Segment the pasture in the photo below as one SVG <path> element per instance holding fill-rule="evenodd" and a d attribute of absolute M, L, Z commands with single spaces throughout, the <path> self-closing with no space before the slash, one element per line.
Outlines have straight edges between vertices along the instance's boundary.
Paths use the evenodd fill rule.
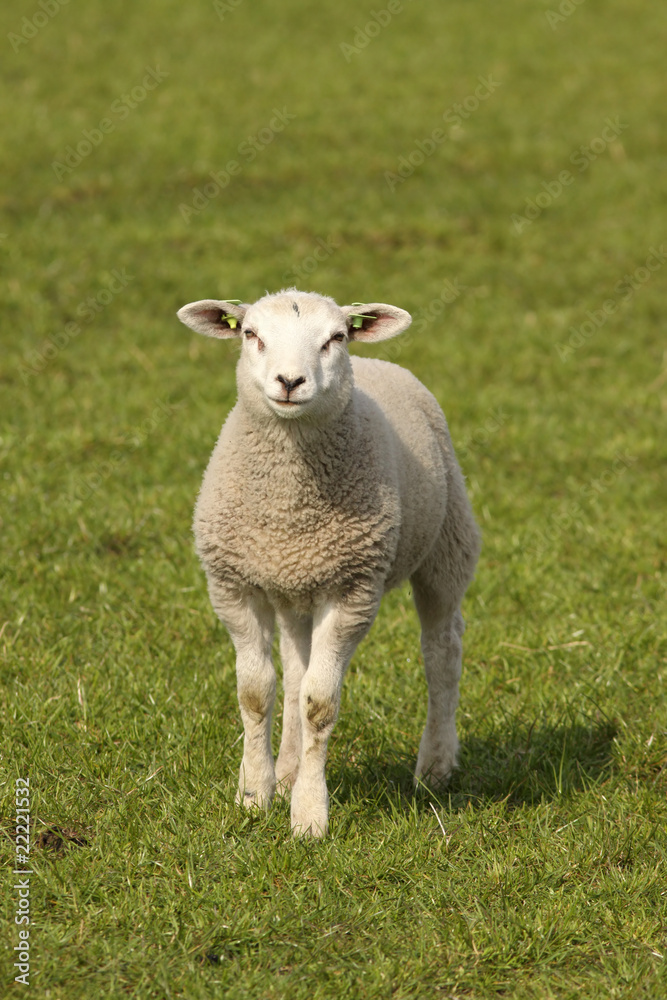
<path fill-rule="evenodd" d="M 2 537 L 0 732 L 2 797 L 1 994 L 16 995 L 15 780 L 30 781 L 29 996 L 57 1000 L 99 998 L 472 998 L 631 1000 L 667 996 L 665 578 L 667 106 L 664 97 L 664 8 L 646 0 L 357 2 L 117 0 L 23 0 L 2 10 L 0 253 L 3 295 L 0 432 Z M 433 391 L 446 413 L 484 540 L 477 576 L 463 607 L 467 623 L 459 714 L 460 765 L 445 794 L 413 793 L 412 774 L 427 707 L 416 616 L 407 588 L 392 592 L 350 666 L 330 750 L 331 834 L 320 843 L 290 840 L 288 806 L 249 816 L 234 805 L 241 732 L 231 642 L 213 615 L 190 535 L 191 512 L 206 462 L 235 394 L 235 346 L 190 334 L 174 316 L 183 303 L 206 297 L 254 299 L 292 283 L 346 302 L 387 301 L 411 311 L 414 327 L 395 341 L 353 350 L 406 365 Z"/>

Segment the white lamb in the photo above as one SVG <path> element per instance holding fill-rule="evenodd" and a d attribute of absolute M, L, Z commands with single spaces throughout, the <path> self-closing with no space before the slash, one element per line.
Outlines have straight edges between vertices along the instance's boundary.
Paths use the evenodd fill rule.
<path fill-rule="evenodd" d="M 409 577 L 422 627 L 421 641 L 429 692 L 427 719 L 417 759 L 416 778 L 438 786 L 455 767 L 458 744 L 455 725 L 464 625 L 459 607 L 478 558 L 479 537 L 443 414 L 435 399 L 409 371 L 382 361 L 349 357 L 348 341 L 377 342 L 402 333 L 412 321 L 406 310 L 379 303 L 339 307 L 331 298 L 286 289 L 249 305 L 209 299 L 185 305 L 177 314 L 183 323 L 205 336 L 242 339 L 237 371 L 238 401 L 225 422 L 206 471 L 194 516 L 196 547 L 207 574 L 212 606 L 230 634 L 236 650 L 237 689 L 244 729 L 244 746 L 237 800 L 248 806 L 268 807 L 275 792 L 291 792 L 292 832 L 322 837 L 328 825 L 328 793 L 325 778 L 326 747 L 338 714 L 343 677 L 355 649 L 371 627 L 384 592 Z M 271 644 L 278 619 L 284 687 L 283 732 L 275 767 L 271 749 L 271 722 L 276 686 Z"/>

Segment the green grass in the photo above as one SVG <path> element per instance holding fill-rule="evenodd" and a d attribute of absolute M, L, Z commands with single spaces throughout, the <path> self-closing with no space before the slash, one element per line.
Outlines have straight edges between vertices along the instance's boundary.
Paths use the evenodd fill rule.
<path fill-rule="evenodd" d="M 348 62 L 341 49 L 383 4 L 243 1 L 219 17 L 210 2 L 78 0 L 62 7 L 25 45 L 10 41 L 41 8 L 24 0 L 2 13 L 0 256 L 5 304 L 0 364 L 2 477 L 1 746 L 3 880 L 0 991 L 9 995 L 14 972 L 14 780 L 29 773 L 33 794 L 30 996 L 65 1000 L 105 997 L 206 998 L 654 998 L 667 996 L 664 467 L 665 445 L 665 263 L 623 284 L 665 241 L 667 106 L 664 100 L 664 8 L 644 0 L 586 0 L 552 28 L 546 16 L 558 3 L 410 2 Z M 390 301 L 414 313 L 414 332 L 377 350 L 412 369 L 437 395 L 448 416 L 484 536 L 482 560 L 464 609 L 468 625 L 460 712 L 461 766 L 444 796 L 412 795 L 411 776 L 426 708 L 416 620 L 407 589 L 390 594 L 350 669 L 330 750 L 331 836 L 321 843 L 292 842 L 286 805 L 252 818 L 233 806 L 240 734 L 231 643 L 212 613 L 190 536 L 191 511 L 205 463 L 234 394 L 234 347 L 192 336 L 173 316 L 182 303 L 210 295 L 252 299 L 281 287 L 295 266 L 306 276 L 297 283 L 347 301 Z M 179 208 L 235 158 L 241 169 L 188 223 Z M 393 192 L 384 178 L 440 127 L 446 138 Z M 114 126 L 71 173 L 51 167 L 107 116 Z M 520 233 L 512 223 L 566 169 L 574 178 Z M 442 118 L 491 75 L 499 86 L 458 126 Z M 169 74 L 139 101 L 131 99 L 149 67 Z M 615 308 L 600 326 L 580 328 L 609 299 Z M 624 128 L 610 143 L 593 142 L 616 117 Z M 254 135 L 270 138 L 251 161 L 242 144 Z M 591 142 L 596 156 L 582 171 L 571 158 Z M 271 138 L 274 109 L 296 116 Z M 308 274 L 320 238 L 334 249 Z"/>

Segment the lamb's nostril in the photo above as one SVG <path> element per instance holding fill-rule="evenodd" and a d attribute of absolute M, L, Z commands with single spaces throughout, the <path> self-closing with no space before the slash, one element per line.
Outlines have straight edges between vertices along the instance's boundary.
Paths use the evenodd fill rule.
<path fill-rule="evenodd" d="M 276 376 L 276 378 L 284 387 L 288 395 L 295 388 L 302 384 L 306 381 L 305 377 L 301 376 L 293 380 L 287 379 L 281 375 Z"/>

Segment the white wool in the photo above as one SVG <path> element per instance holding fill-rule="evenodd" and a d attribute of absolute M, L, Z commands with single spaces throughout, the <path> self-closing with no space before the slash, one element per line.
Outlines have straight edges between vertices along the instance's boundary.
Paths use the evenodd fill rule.
<path fill-rule="evenodd" d="M 207 336 L 242 338 L 237 374 L 238 400 L 223 427 L 207 469 L 195 511 L 194 528 L 198 553 L 206 570 L 213 607 L 229 631 L 236 649 L 238 695 L 245 733 L 238 799 L 248 806 L 268 806 L 276 790 L 292 795 L 292 826 L 295 834 L 324 835 L 329 818 L 325 773 L 326 746 L 338 713 L 343 676 L 354 650 L 373 623 L 383 592 L 410 578 L 422 627 L 422 647 L 429 690 L 428 715 L 417 762 L 416 779 L 438 784 L 446 780 L 457 760 L 455 716 L 461 667 L 461 602 L 479 553 L 479 537 L 443 414 L 436 400 L 411 373 L 393 364 L 348 355 L 348 341 L 380 341 L 404 331 L 411 321 L 408 312 L 379 302 L 339 307 L 331 298 L 289 289 L 248 305 L 212 300 L 193 303 L 178 311 L 181 321 Z M 271 648 L 276 620 L 280 628 L 285 699 L 281 748 L 274 766 L 270 744 L 271 720 L 276 684 Z"/>

